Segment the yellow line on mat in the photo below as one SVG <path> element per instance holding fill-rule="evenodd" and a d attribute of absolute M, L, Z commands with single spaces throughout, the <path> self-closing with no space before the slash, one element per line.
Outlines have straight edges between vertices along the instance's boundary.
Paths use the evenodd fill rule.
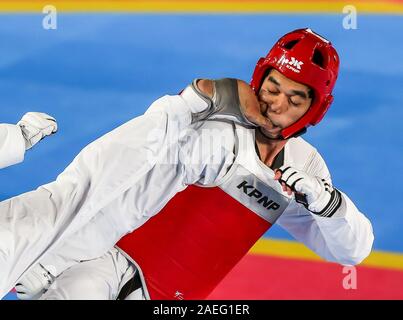
<path fill-rule="evenodd" d="M 58 11 L 65 12 L 117 12 L 150 13 L 336 13 L 343 14 L 343 8 L 347 5 L 354 5 L 358 13 L 371 14 L 403 14 L 403 2 L 391 1 L 323 1 L 319 0 L 315 1 L 266 1 L 262 0 L 242 1 L 222 0 L 214 1 L 210 0 L 200 1 L 172 1 L 168 0 L 164 1 L 157 1 L 153 0 L 147 1 L 123 0 L 102 0 L 96 1 L 84 0 L 80 1 L 76 0 L 54 0 L 42 1 L 44 0 L 16 1 L 5 0 L 0 2 L 0 12 L 41 12 L 45 5 L 54 5 Z"/>
<path fill-rule="evenodd" d="M 287 258 L 291 258 L 315 261 L 322 261 L 324 260 L 302 244 L 292 241 L 268 239 L 262 238 L 253 246 L 249 253 L 256 254 Z M 364 266 L 382 268 L 393 269 L 403 271 L 403 254 L 380 251 L 373 251 L 368 258 L 363 261 L 360 265 Z"/>

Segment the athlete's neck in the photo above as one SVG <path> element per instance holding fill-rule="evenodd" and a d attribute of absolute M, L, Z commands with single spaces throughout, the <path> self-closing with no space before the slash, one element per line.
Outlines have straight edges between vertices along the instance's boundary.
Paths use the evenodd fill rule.
<path fill-rule="evenodd" d="M 275 158 L 278 154 L 284 147 L 288 140 L 273 140 L 266 137 L 257 129 L 255 132 L 255 139 L 257 148 L 258 148 L 260 160 L 268 166 L 271 167 Z"/>

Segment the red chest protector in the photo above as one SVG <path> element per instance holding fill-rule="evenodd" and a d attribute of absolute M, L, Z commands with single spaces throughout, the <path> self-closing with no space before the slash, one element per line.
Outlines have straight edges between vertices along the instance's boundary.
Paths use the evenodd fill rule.
<path fill-rule="evenodd" d="M 139 228 L 124 237 L 117 243 L 117 247 L 133 260 L 140 270 L 146 294 L 151 299 L 205 299 L 225 276 L 249 250 L 254 244 L 272 225 L 288 206 L 291 199 L 281 193 L 281 187 L 273 178 L 271 170 L 253 162 L 251 154 L 256 157 L 254 150 L 247 150 L 255 144 L 245 140 L 244 148 L 240 148 L 234 164 L 221 182 L 219 186 L 210 188 L 191 186 L 179 193 L 156 215 Z M 239 138 L 237 143 L 241 146 Z"/>

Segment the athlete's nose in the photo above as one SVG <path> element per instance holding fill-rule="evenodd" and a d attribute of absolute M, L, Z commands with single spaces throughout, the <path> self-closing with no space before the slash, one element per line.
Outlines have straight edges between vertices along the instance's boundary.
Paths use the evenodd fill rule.
<path fill-rule="evenodd" d="M 279 114 L 283 113 L 287 108 L 287 98 L 285 94 L 281 93 L 280 93 L 276 96 L 271 98 L 271 103 L 268 104 L 268 111 L 270 111 L 274 113 Z"/>

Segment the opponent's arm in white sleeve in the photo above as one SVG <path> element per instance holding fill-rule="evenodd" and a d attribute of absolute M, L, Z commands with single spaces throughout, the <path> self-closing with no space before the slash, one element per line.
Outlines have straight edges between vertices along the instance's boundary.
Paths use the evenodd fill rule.
<path fill-rule="evenodd" d="M 345 265 L 355 265 L 360 263 L 370 254 L 374 238 L 372 227 L 370 221 L 357 208 L 347 195 L 341 191 L 331 187 L 331 181 L 330 174 L 324 161 L 317 152 L 313 160 L 309 176 L 319 178 L 324 184 L 324 189 L 329 187 L 333 190 L 334 197 L 330 196 L 330 192 L 326 190 L 327 195 L 318 196 L 312 207 L 310 204 L 295 204 L 285 211 L 283 215 L 278 219 L 278 224 L 290 233 L 294 238 L 303 243 L 327 261 L 336 262 Z M 294 182 L 302 178 L 305 173 L 296 172 L 290 179 L 297 177 Z M 309 210 L 316 210 L 315 204 L 317 208 L 322 201 L 321 209 L 316 212 Z"/>
<path fill-rule="evenodd" d="M 243 126 L 251 128 L 259 126 L 260 127 L 270 129 L 272 124 L 268 118 L 262 115 L 260 105 L 255 93 L 247 83 L 242 80 L 229 78 L 225 78 L 217 80 L 201 79 L 195 79 L 192 84 L 192 86 L 197 94 L 210 103 L 209 108 L 198 114 L 193 114 L 193 121 L 197 121 L 199 119 L 223 119 L 232 121 Z M 232 98 L 219 101 L 220 102 L 215 101 L 215 93 L 218 85 L 222 90 L 223 84 L 226 89 L 220 94 L 230 94 Z"/>
<path fill-rule="evenodd" d="M 66 229 L 68 235 L 73 234 L 87 224 L 105 206 L 137 182 L 153 168 L 162 150 L 177 141 L 180 131 L 191 123 L 192 111 L 203 110 L 203 101 L 197 98 L 189 99 L 178 95 L 163 97 L 154 102 L 144 115 L 134 119 L 114 130 L 85 147 L 74 160 L 56 180 L 33 191 L 0 203 L 0 296 L 6 294 L 26 270 L 40 259 L 50 247 L 55 246 L 55 242 L 65 237 Z"/>
<path fill-rule="evenodd" d="M 56 132 L 57 130 L 57 124 L 54 118 L 44 113 L 34 112 L 29 112 L 23 116 L 17 125 L 4 124 L 0 124 L 0 169 L 8 166 L 22 162 L 24 158 L 25 151 L 29 149 L 45 137 Z"/>
<path fill-rule="evenodd" d="M 19 163 L 23 161 L 25 152 L 25 141 L 22 135 L 21 129 L 18 125 L 4 124 L 0 124 L 0 169 L 7 167 L 11 165 Z"/>

